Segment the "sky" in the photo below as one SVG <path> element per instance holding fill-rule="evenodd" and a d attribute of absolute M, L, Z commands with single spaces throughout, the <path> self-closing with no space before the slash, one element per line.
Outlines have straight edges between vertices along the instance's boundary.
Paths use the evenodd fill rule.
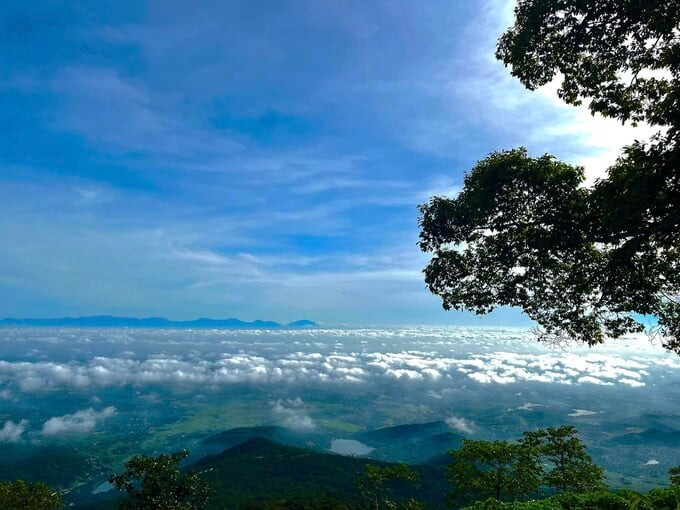
<path fill-rule="evenodd" d="M 495 40 L 512 21 L 513 1 L 275 1 L 168 2 L 17 2 L 2 8 L 0 23 L 0 317 L 46 317 L 105 314 L 189 319 L 203 316 L 286 321 L 307 318 L 327 324 L 472 324 L 520 325 L 529 323 L 517 310 L 500 310 L 482 319 L 463 312 L 443 312 L 439 300 L 426 290 L 421 272 L 428 258 L 418 250 L 417 206 L 435 194 L 453 196 L 460 188 L 464 173 L 490 152 L 525 145 L 533 156 L 548 152 L 569 163 L 585 165 L 589 181 L 602 175 L 623 145 L 648 133 L 592 116 L 584 109 L 561 105 L 551 85 L 533 93 L 525 90 L 493 56 Z"/>

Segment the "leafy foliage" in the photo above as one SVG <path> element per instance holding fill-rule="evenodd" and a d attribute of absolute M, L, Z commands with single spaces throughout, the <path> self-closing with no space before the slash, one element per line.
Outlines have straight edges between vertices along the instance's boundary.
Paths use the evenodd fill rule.
<path fill-rule="evenodd" d="M 60 495 L 45 484 L 41 482 L 37 482 L 28 484 L 21 480 L 13 482 L 0 482 L 0 510 L 57 510 L 63 508 L 63 504 Z"/>
<path fill-rule="evenodd" d="M 481 501 L 491 498 L 496 501 L 510 501 L 523 500 L 537 495 L 542 486 L 552 491 L 576 493 L 597 491 L 604 488 L 604 470 L 593 463 L 575 428 L 568 425 L 555 428 L 541 429 L 525 433 L 518 442 L 464 440 L 462 448 L 450 452 L 452 460 L 448 471 L 449 479 L 455 487 L 449 498 L 449 504 L 453 506 L 462 502 Z"/>
<path fill-rule="evenodd" d="M 604 472 L 602 468 L 593 463 L 591 457 L 587 454 L 586 447 L 578 436 L 577 430 L 571 426 L 554 427 L 525 433 L 520 443 L 526 448 L 532 448 L 536 450 L 544 465 L 548 465 L 549 469 L 544 472 L 542 485 L 560 492 L 586 492 L 593 491 L 603 488 Z"/>
<path fill-rule="evenodd" d="M 184 450 L 167 455 L 160 455 L 156 457 L 149 457 L 142 455 L 133 457 L 125 465 L 125 471 L 121 474 L 110 477 L 109 481 L 116 489 L 127 492 L 128 499 L 120 504 L 120 508 L 124 510 L 135 509 L 154 510 L 199 510 L 204 508 L 211 492 L 210 488 L 195 474 L 181 473 L 179 466 L 179 462 L 188 456 L 188 451 Z"/>
<path fill-rule="evenodd" d="M 386 466 L 382 466 L 374 464 L 367 464 L 363 474 L 359 479 L 357 485 L 362 495 L 371 505 L 373 509 L 378 510 L 381 508 L 386 508 L 390 509 L 397 508 L 397 503 L 393 491 L 395 482 L 405 482 L 415 486 L 418 484 L 419 478 L 418 473 L 414 472 L 405 464 L 398 464 Z M 417 504 L 414 500 L 410 500 L 404 505 L 408 508 L 416 508 Z"/>
<path fill-rule="evenodd" d="M 321 498 L 313 500 L 305 500 L 293 498 L 286 498 L 282 499 L 269 500 L 261 502 L 250 502 L 242 506 L 243 510 L 347 510 L 351 507 L 345 503 L 329 498 Z"/>
<path fill-rule="evenodd" d="M 442 298 L 444 308 L 466 309 L 482 315 L 501 305 L 518 306 L 543 328 L 543 341 L 573 340 L 591 345 L 645 329 L 638 316 L 655 315 L 665 347 L 680 354 L 680 151 L 677 143 L 680 138 L 680 0 L 592 0 L 520 0 L 515 11 L 515 24 L 500 38 L 496 54 L 528 88 L 535 89 L 561 76 L 560 97 L 572 105 L 588 100 L 591 111 L 623 121 L 645 122 L 661 129 L 648 145 L 638 142 L 626 148 L 619 159 L 591 189 L 582 188 L 584 169 L 560 163 L 550 156 L 530 158 L 524 148 L 492 154 L 479 162 L 466 177 L 463 190 L 456 199 L 435 196 L 421 208 L 421 249 L 434 255 L 425 271 L 427 287 Z"/>
<path fill-rule="evenodd" d="M 541 470 L 535 450 L 531 448 L 526 448 L 521 444 L 510 443 L 506 441 L 485 441 L 465 439 L 461 448 L 450 452 L 452 462 L 448 469 L 448 477 L 454 488 L 449 497 L 450 506 L 454 506 L 463 502 L 485 499 L 491 497 L 497 500 L 508 500 L 523 499 L 537 491 L 540 485 Z"/>
<path fill-rule="evenodd" d="M 672 489 L 654 489 L 645 495 L 629 490 L 620 490 L 610 491 L 604 490 L 582 493 L 567 492 L 544 499 L 521 502 L 520 501 L 502 502 L 492 498 L 482 501 L 478 501 L 466 508 L 470 510 L 618 510 L 676 510 L 680 504 L 680 491 L 676 491 Z"/>
<path fill-rule="evenodd" d="M 677 466 L 670 469 L 669 470 L 669 475 L 671 483 L 672 486 L 676 486 L 680 487 L 680 466 Z"/>
<path fill-rule="evenodd" d="M 498 41 L 497 56 L 526 87 L 532 90 L 548 83 L 559 74 L 563 80 L 557 94 L 569 104 L 579 104 L 588 99 L 591 111 L 626 121 L 644 121 L 655 126 L 670 126 L 674 135 L 680 122 L 680 38 L 678 34 L 680 7 L 678 0 L 635 0 L 631 1 L 609 0 L 520 0 L 515 11 L 515 23 Z"/>

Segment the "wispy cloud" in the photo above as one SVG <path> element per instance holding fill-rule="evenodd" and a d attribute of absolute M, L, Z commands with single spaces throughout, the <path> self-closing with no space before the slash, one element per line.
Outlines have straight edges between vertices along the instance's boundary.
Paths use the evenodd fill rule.
<path fill-rule="evenodd" d="M 493 57 L 494 40 L 511 21 L 513 1 L 493 0 L 479 4 L 426 5 L 400 1 L 353 5 L 320 3 L 286 4 L 264 13 L 247 2 L 195 5 L 172 2 L 128 12 L 123 1 L 109 10 L 96 6 L 86 12 L 66 5 L 45 5 L 45 22 L 35 22 L 34 7 L 17 4 L 4 13 L 27 30 L 2 33 L 0 44 L 9 47 L 6 74 L 0 85 L 0 102 L 13 129 L 2 139 L 0 202 L 0 316 L 107 313 L 170 315 L 177 317 L 237 315 L 285 320 L 307 315 L 323 321 L 358 323 L 477 321 L 470 315 L 445 313 L 424 286 L 420 271 L 427 261 L 417 249 L 417 205 L 435 194 L 453 196 L 460 190 L 464 172 L 490 151 L 526 144 L 532 153 L 552 152 L 599 175 L 628 137 L 645 135 L 561 105 L 549 89 L 529 94 Z M 488 321 L 527 321 L 518 313 L 503 312 Z"/>

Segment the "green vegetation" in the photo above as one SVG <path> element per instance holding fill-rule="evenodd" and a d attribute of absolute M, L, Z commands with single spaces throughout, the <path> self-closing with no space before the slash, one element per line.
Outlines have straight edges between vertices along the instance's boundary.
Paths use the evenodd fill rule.
<path fill-rule="evenodd" d="M 594 491 L 602 488 L 604 480 L 604 469 L 594 464 L 578 434 L 575 428 L 571 426 L 554 427 L 525 433 L 520 443 L 524 448 L 533 449 L 542 461 L 543 485 L 558 492 L 581 492 Z M 550 469 L 545 469 L 546 464 Z"/>
<path fill-rule="evenodd" d="M 567 340 L 593 345 L 644 329 L 644 316 L 655 316 L 664 347 L 680 355 L 680 171 L 680 40 L 678 36 L 680 3 L 676 0 L 614 1 L 520 0 L 515 11 L 515 23 L 498 41 L 497 56 L 531 90 L 560 77 L 559 96 L 570 105 L 586 102 L 592 112 L 623 121 L 644 122 L 660 130 L 648 143 L 637 142 L 626 148 L 605 177 L 589 188 L 583 187 L 584 169 L 563 163 L 548 155 L 532 159 L 524 148 L 494 153 L 479 162 L 465 177 L 463 190 L 456 198 L 434 197 L 420 208 L 420 248 L 434 254 L 424 273 L 429 290 L 442 298 L 443 307 L 486 314 L 498 306 L 517 306 L 544 329 L 539 339 L 551 342 Z"/>
<path fill-rule="evenodd" d="M 450 452 L 452 461 L 448 469 L 448 477 L 454 487 L 449 497 L 450 506 L 456 506 L 461 503 L 492 497 L 498 500 L 508 500 L 523 499 L 538 490 L 540 483 L 540 467 L 536 450 L 504 441 L 482 441 L 465 439 L 461 448 Z"/>
<path fill-rule="evenodd" d="M 42 482 L 36 482 L 31 484 L 25 483 L 22 479 L 14 482 L 0 482 L 0 510 L 57 510 L 63 507 L 62 499 L 58 493 Z"/>
<path fill-rule="evenodd" d="M 11 462 L 0 463 L 0 480 L 11 480 L 20 479 L 30 482 L 42 482 L 52 487 L 64 489 L 70 486 L 74 481 L 85 477 L 91 466 L 91 462 L 85 454 L 76 449 L 62 446 L 42 446 L 36 449 L 23 448 L 30 451 L 24 454 L 21 444 L 0 444 L 0 457 L 4 459 L 11 459 Z"/>
<path fill-rule="evenodd" d="M 369 473 L 379 473 L 373 481 L 379 484 L 389 500 L 403 503 L 411 499 L 423 500 L 431 508 L 442 507 L 441 496 L 446 489 L 442 468 L 433 465 L 410 466 L 410 472 L 416 473 L 421 482 L 419 488 L 404 482 L 398 475 L 395 482 L 380 481 L 386 472 L 394 474 L 397 465 L 368 459 L 319 452 L 309 449 L 281 445 L 264 438 L 252 438 L 217 455 L 209 455 L 192 466 L 215 491 L 208 505 L 209 509 L 258 507 L 286 502 L 291 504 L 314 505 L 323 501 L 340 501 L 348 507 L 359 508 L 366 502 L 358 483 L 367 474 L 367 466 L 371 465 Z"/>
<path fill-rule="evenodd" d="M 380 466 L 372 464 L 368 464 L 365 468 L 363 475 L 359 478 L 358 485 L 361 494 L 373 510 L 380 510 L 380 508 L 387 508 L 392 509 L 397 507 L 397 501 L 393 494 L 395 482 L 405 482 L 415 486 L 419 481 L 419 477 L 417 473 L 413 471 L 405 464 L 397 464 L 389 466 Z M 415 500 L 411 499 L 404 504 L 405 507 L 414 508 L 418 505 Z"/>
<path fill-rule="evenodd" d="M 154 509 L 173 510 L 200 510 L 204 508 L 211 491 L 198 475 L 191 473 L 181 473 L 179 466 L 179 462 L 188 456 L 189 452 L 185 450 L 168 455 L 160 455 L 156 457 L 136 456 L 129 460 L 125 465 L 125 471 L 121 474 L 110 477 L 109 481 L 116 489 L 127 493 L 128 498 L 120 503 L 119 508 L 123 510 L 141 509 L 148 510 Z"/>
<path fill-rule="evenodd" d="M 674 467 L 669 470 L 669 474 L 672 486 L 676 486 L 680 487 L 680 466 L 675 466 L 677 467 Z"/>
<path fill-rule="evenodd" d="M 630 490 L 622 490 L 610 491 L 602 490 L 593 492 L 579 493 L 567 492 L 544 499 L 521 502 L 503 502 L 493 499 L 476 502 L 470 506 L 466 507 L 466 510 L 678 510 L 680 503 L 680 492 L 674 488 L 667 489 L 655 489 L 644 495 Z"/>
<path fill-rule="evenodd" d="M 604 473 L 602 468 L 593 463 L 575 429 L 571 425 L 526 432 L 520 440 L 514 443 L 506 441 L 494 441 L 464 440 L 462 448 L 450 452 L 452 461 L 446 473 L 454 488 L 449 496 L 449 505 L 456 506 L 469 502 L 492 498 L 497 501 L 511 501 L 524 500 L 539 494 L 539 490 L 543 488 L 550 492 L 587 492 L 603 488 Z"/>
<path fill-rule="evenodd" d="M 123 501 L 111 495 L 97 503 L 88 504 L 86 508 L 112 509 L 117 505 L 121 509 L 214 510 L 229 508 L 279 510 L 373 510 L 390 509 L 419 510 L 425 508 L 461 507 L 481 510 L 528 509 L 585 510 L 680 510 L 680 466 L 669 470 L 671 485 L 667 488 L 656 488 L 644 494 L 625 489 L 607 490 L 602 481 L 602 469 L 593 464 L 575 430 L 567 426 L 527 432 L 517 442 L 465 440 L 459 449 L 449 452 L 451 462 L 447 471 L 435 464 L 420 465 L 392 464 L 281 445 L 263 438 L 252 438 L 217 455 L 208 456 L 184 470 L 178 465 L 189 453 L 185 451 L 154 457 L 136 456 L 128 461 L 123 472 L 110 478 L 110 484 L 127 495 Z M 0 483 L 0 510 L 37 509 L 55 510 L 63 507 L 60 495 L 43 483 L 28 484 L 19 481 Z M 454 497 L 444 497 L 452 488 Z"/>

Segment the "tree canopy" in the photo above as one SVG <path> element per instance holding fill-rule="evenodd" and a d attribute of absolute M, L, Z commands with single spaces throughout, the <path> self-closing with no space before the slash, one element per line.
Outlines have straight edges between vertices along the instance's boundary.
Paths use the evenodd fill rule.
<path fill-rule="evenodd" d="M 63 503 L 61 497 L 58 493 L 42 482 L 27 483 L 22 480 L 12 482 L 0 482 L 0 510 L 14 510 L 18 509 L 27 510 L 57 510 L 63 508 Z"/>
<path fill-rule="evenodd" d="M 399 482 L 406 483 L 417 486 L 419 479 L 418 473 L 411 470 L 407 465 L 403 464 L 398 464 L 383 466 L 372 464 L 366 465 L 363 475 L 359 479 L 357 483 L 360 492 L 364 498 L 373 510 L 378 510 L 381 508 L 397 508 L 395 498 L 392 493 L 393 485 Z M 409 500 L 401 506 L 409 510 L 415 510 L 423 506 L 414 500 Z"/>
<path fill-rule="evenodd" d="M 485 499 L 490 497 L 500 501 L 509 501 L 525 498 L 539 490 L 541 469 L 535 449 L 525 448 L 520 444 L 503 441 L 488 441 L 464 439 L 461 449 L 450 451 L 451 462 L 446 473 L 454 489 L 449 496 L 449 504 L 456 507 L 462 503 Z"/>
<path fill-rule="evenodd" d="M 520 501 L 539 495 L 543 488 L 550 493 L 572 493 L 595 492 L 604 489 L 604 470 L 593 462 L 575 428 L 571 426 L 562 426 L 525 432 L 518 442 L 498 441 L 464 440 L 461 448 L 450 452 L 451 460 L 447 473 L 453 489 L 448 502 L 452 506 L 491 498 L 496 501 Z"/>
<path fill-rule="evenodd" d="M 498 40 L 497 55 L 530 90 L 560 78 L 559 96 L 569 104 L 587 103 L 592 112 L 627 122 L 644 122 L 659 129 L 650 141 L 627 146 L 607 174 L 590 188 L 584 187 L 584 168 L 559 162 L 549 155 L 533 158 L 523 148 L 492 153 L 466 175 L 462 192 L 456 198 L 434 197 L 420 208 L 420 249 L 433 254 L 424 276 L 429 289 L 442 298 L 444 307 L 484 314 L 499 306 L 517 306 L 541 326 L 543 341 L 571 340 L 591 345 L 629 333 L 644 331 L 644 316 L 653 316 L 664 346 L 680 355 L 680 93 L 680 0 L 520 0 L 515 11 L 515 24 Z"/>
<path fill-rule="evenodd" d="M 127 492 L 128 499 L 119 505 L 122 510 L 142 509 L 147 510 L 200 510 L 204 508 L 212 490 L 194 473 L 183 473 L 179 467 L 179 462 L 188 456 L 189 452 L 184 450 L 167 455 L 161 455 L 154 457 L 139 455 L 132 458 L 126 463 L 124 472 L 110 477 L 109 481 L 116 489 Z"/>
<path fill-rule="evenodd" d="M 676 466 L 670 469 L 669 470 L 669 475 L 671 483 L 671 485 L 680 487 L 680 466 Z"/>
<path fill-rule="evenodd" d="M 528 448 L 535 448 L 542 461 L 543 479 L 543 485 L 559 492 L 583 492 L 596 491 L 604 488 L 604 470 L 593 462 L 587 452 L 585 444 L 580 440 L 577 430 L 572 426 L 562 426 L 526 432 L 520 443 Z"/>

